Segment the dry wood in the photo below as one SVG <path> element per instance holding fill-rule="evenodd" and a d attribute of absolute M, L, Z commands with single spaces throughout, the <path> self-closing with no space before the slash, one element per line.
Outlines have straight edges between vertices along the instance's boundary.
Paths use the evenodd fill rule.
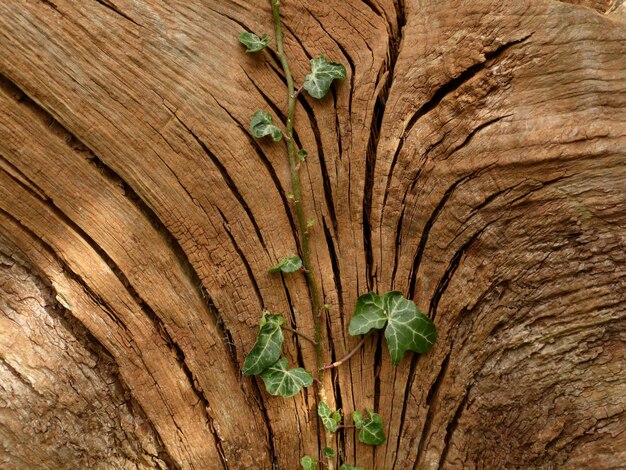
<path fill-rule="evenodd" d="M 370 469 L 443 468 L 618 468 L 626 459 L 626 314 L 626 7 L 621 0 L 399 0 L 283 0 L 286 48 L 297 83 L 307 74 L 308 59 L 320 53 L 347 65 L 349 78 L 321 102 L 298 95 L 297 139 L 310 153 L 302 172 L 307 211 L 317 222 L 311 233 L 313 266 L 329 308 L 324 362 L 332 364 L 360 342 L 346 334 L 356 297 L 370 290 L 401 290 L 437 323 L 440 338 L 429 355 L 408 357 L 395 369 L 380 339 L 373 335 L 350 361 L 326 373 L 330 404 L 347 412 L 372 406 L 384 419 L 388 441 L 375 449 L 358 443 L 351 428 L 337 434 L 347 462 Z M 246 127 L 253 112 L 263 108 L 284 119 L 285 91 L 280 65 L 273 54 L 245 55 L 235 37 L 242 30 L 272 33 L 268 1 L 140 0 L 19 0 L 0 2 L 0 464 L 4 468 L 297 468 L 301 455 L 317 452 L 319 427 L 312 390 L 288 400 L 269 397 L 254 379 L 241 377 L 240 367 L 254 340 L 262 308 L 285 314 L 290 327 L 314 336 L 310 299 L 302 276 L 272 276 L 266 270 L 282 256 L 297 252 L 295 222 L 289 200 L 289 170 L 282 145 L 252 139 Z M 315 370 L 315 347 L 291 333 L 286 339 L 288 359 Z"/>

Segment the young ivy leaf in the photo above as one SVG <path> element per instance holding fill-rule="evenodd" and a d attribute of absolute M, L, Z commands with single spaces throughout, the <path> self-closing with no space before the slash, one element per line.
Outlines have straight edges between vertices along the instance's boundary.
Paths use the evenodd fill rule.
<path fill-rule="evenodd" d="M 383 424 L 381 416 L 369 409 L 366 409 L 370 417 L 364 420 L 358 411 L 353 412 L 353 418 L 356 428 L 360 430 L 358 437 L 362 443 L 370 445 L 379 445 L 385 442 L 385 436 L 383 430 Z"/>
<path fill-rule="evenodd" d="M 287 256 L 280 259 L 278 263 L 270 268 L 269 271 L 271 273 L 276 273 L 280 271 L 287 273 L 292 273 L 302 268 L 302 260 L 296 255 L 291 256 Z"/>
<path fill-rule="evenodd" d="M 364 470 L 363 467 L 356 467 L 349 464 L 343 464 L 340 466 L 340 470 Z"/>
<path fill-rule="evenodd" d="M 321 99 L 327 94 L 334 79 L 344 80 L 346 77 L 346 70 L 343 64 L 332 62 L 328 62 L 324 55 L 320 55 L 316 58 L 310 60 L 311 68 L 311 73 L 306 75 L 305 80 L 302 86 L 313 98 Z"/>
<path fill-rule="evenodd" d="M 342 421 L 341 413 L 338 411 L 332 411 L 324 402 L 320 402 L 318 406 L 318 415 L 321 419 L 324 425 L 328 430 L 332 432 L 336 432 L 338 424 Z"/>
<path fill-rule="evenodd" d="M 301 458 L 300 463 L 303 469 L 304 470 L 315 470 L 317 467 L 317 461 L 312 457 L 307 455 Z"/>
<path fill-rule="evenodd" d="M 364 421 L 360 412 L 355 410 L 352 414 L 352 416 L 353 420 L 357 429 L 361 429 L 363 425 Z"/>
<path fill-rule="evenodd" d="M 264 311 L 261 319 L 259 332 L 255 344 L 245 360 L 242 371 L 244 375 L 257 375 L 261 373 L 279 359 L 282 351 L 282 346 L 284 338 L 281 326 L 284 322 L 284 318 L 279 315 L 272 315 L 269 311 Z"/>
<path fill-rule="evenodd" d="M 400 292 L 392 291 L 379 296 L 374 293 L 370 293 L 360 296 L 357 301 L 354 315 L 350 322 L 349 331 L 350 335 L 358 335 L 368 333 L 372 328 L 379 329 L 385 327 L 385 336 L 393 365 L 397 365 L 403 357 L 406 351 L 412 351 L 422 353 L 428 352 L 437 338 L 436 328 L 430 319 L 420 312 L 415 303 L 404 298 Z"/>
<path fill-rule="evenodd" d="M 239 35 L 239 40 L 242 44 L 246 46 L 246 52 L 249 53 L 259 52 L 270 44 L 270 39 L 267 34 L 263 34 L 260 38 L 256 35 L 248 32 L 241 32 Z"/>
<path fill-rule="evenodd" d="M 282 140 L 283 135 L 281 129 L 276 126 L 271 115 L 260 110 L 254 113 L 251 119 L 250 126 L 251 132 L 255 138 L 260 138 L 270 135 L 275 142 Z"/>
<path fill-rule="evenodd" d="M 303 368 L 287 369 L 288 365 L 288 359 L 282 358 L 260 374 L 265 384 L 267 391 L 272 395 L 287 398 L 291 397 L 298 393 L 304 387 L 308 387 L 312 385 L 313 379 L 312 375 Z"/>
<path fill-rule="evenodd" d="M 301 162 L 304 162 L 306 159 L 308 155 L 307 151 L 305 150 L 299 150 L 297 153 L 297 157 L 299 158 Z"/>
<path fill-rule="evenodd" d="M 327 458 L 331 458 L 335 457 L 336 453 L 334 449 L 327 447 L 326 446 L 323 450 L 324 456 Z"/>

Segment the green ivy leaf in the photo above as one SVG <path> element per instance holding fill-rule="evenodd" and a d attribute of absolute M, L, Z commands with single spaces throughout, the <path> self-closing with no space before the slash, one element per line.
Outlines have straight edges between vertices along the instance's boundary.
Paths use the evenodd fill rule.
<path fill-rule="evenodd" d="M 338 424 L 342 421 L 341 413 L 338 411 L 332 411 L 324 402 L 320 402 L 318 406 L 318 415 L 321 419 L 324 425 L 328 430 L 332 432 L 336 432 Z"/>
<path fill-rule="evenodd" d="M 327 62 L 324 55 L 320 55 L 316 58 L 310 60 L 311 68 L 311 73 L 305 76 L 305 80 L 302 86 L 313 98 L 321 99 L 327 94 L 334 79 L 344 80 L 346 77 L 346 70 L 343 64 L 332 62 Z"/>
<path fill-rule="evenodd" d="M 404 298 L 400 292 L 392 291 L 379 296 L 374 293 L 370 293 L 360 296 L 357 301 L 354 314 L 350 322 L 349 331 L 351 335 L 367 334 L 372 328 L 379 329 L 385 327 L 385 336 L 393 365 L 397 365 L 407 351 L 422 353 L 428 352 L 437 338 L 436 328 L 430 319 L 420 312 L 415 303 Z"/>
<path fill-rule="evenodd" d="M 367 411 L 370 417 L 366 419 L 363 419 L 361 414 L 357 411 L 353 412 L 353 418 L 355 425 L 360 431 L 358 437 L 360 442 L 370 445 L 379 445 L 385 442 L 385 436 L 383 430 L 383 424 L 381 416 L 374 412 L 368 408 Z"/>
<path fill-rule="evenodd" d="M 299 150 L 297 153 L 297 157 L 299 158 L 301 162 L 304 162 L 306 159 L 308 155 L 308 152 L 305 150 Z"/>
<path fill-rule="evenodd" d="M 325 457 L 327 458 L 331 458 L 335 457 L 336 453 L 334 449 L 327 447 L 325 447 L 323 451 Z"/>
<path fill-rule="evenodd" d="M 244 375 L 258 375 L 278 360 L 281 354 L 284 338 L 281 326 L 284 322 L 284 318 L 279 315 L 273 315 L 268 311 L 264 311 L 260 323 L 259 333 L 252 349 L 245 359 L 242 371 Z"/>
<path fill-rule="evenodd" d="M 251 119 L 250 130 L 254 137 L 260 138 L 270 135 L 274 141 L 280 141 L 283 136 L 281 129 L 275 125 L 272 116 L 260 110 L 255 112 Z"/>
<path fill-rule="evenodd" d="M 246 52 L 251 53 L 260 51 L 269 45 L 270 39 L 267 34 L 263 34 L 260 38 L 256 35 L 252 33 L 246 32 L 241 32 L 239 35 L 239 41 L 247 47 Z"/>
<path fill-rule="evenodd" d="M 363 467 L 356 467 L 349 464 L 343 464 L 340 466 L 340 470 L 364 470 Z"/>
<path fill-rule="evenodd" d="M 307 455 L 301 458 L 300 463 L 303 469 L 304 470 L 315 470 L 317 467 L 317 461 L 312 457 Z"/>
<path fill-rule="evenodd" d="M 362 428 L 363 424 L 364 421 L 360 412 L 359 411 L 355 411 L 352 413 L 352 417 L 356 427 L 358 429 Z"/>
<path fill-rule="evenodd" d="M 383 328 L 388 320 L 384 310 L 385 306 L 383 297 L 371 292 L 359 297 L 356 302 L 354 314 L 350 322 L 349 329 L 349 334 L 354 336 L 368 333 L 372 328 L 379 329 Z"/>
<path fill-rule="evenodd" d="M 297 368 L 288 370 L 288 359 L 282 358 L 265 370 L 261 375 L 267 390 L 272 395 L 277 396 L 281 396 L 286 398 L 291 397 L 298 393 L 303 387 L 307 387 L 311 385 L 313 381 L 312 375 L 303 368 Z"/>
<path fill-rule="evenodd" d="M 281 271 L 287 273 L 291 273 L 296 271 L 302 268 L 302 260 L 296 255 L 291 256 L 287 256 L 280 259 L 278 263 L 270 268 L 269 271 L 271 273 L 275 273 Z"/>
<path fill-rule="evenodd" d="M 425 353 L 429 351 L 437 338 L 436 328 L 432 321 L 421 312 L 413 302 L 404 298 L 400 292 L 395 291 L 384 294 L 385 300 L 385 309 L 388 315 L 388 322 L 385 332 L 385 336 L 393 365 L 397 365 L 403 357 L 406 351 L 413 351 L 419 353 Z"/>

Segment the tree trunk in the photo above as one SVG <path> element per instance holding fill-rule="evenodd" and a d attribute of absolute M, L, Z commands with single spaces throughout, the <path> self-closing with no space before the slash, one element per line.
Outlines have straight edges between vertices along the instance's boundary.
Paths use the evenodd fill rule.
<path fill-rule="evenodd" d="M 348 78 L 321 101 L 299 95 L 296 121 L 297 139 L 310 154 L 302 169 L 306 209 L 315 221 L 311 234 L 314 267 L 326 303 L 324 361 L 340 359 L 360 341 L 347 332 L 357 296 L 370 291 L 400 290 L 436 323 L 439 338 L 428 355 L 408 355 L 394 368 L 381 336 L 372 335 L 349 363 L 325 374 L 330 404 L 349 413 L 372 407 L 383 417 L 387 442 L 376 448 L 359 443 L 352 428 L 335 434 L 342 461 L 369 469 L 494 468 L 619 468 L 626 460 L 625 296 L 626 288 L 626 7 L 621 0 L 328 0 L 283 0 L 286 49 L 296 82 L 303 82 L 309 59 L 321 53 L 348 66 Z M 320 429 L 313 387 L 289 400 L 269 396 L 260 380 L 241 376 L 241 365 L 255 338 L 263 308 L 286 315 L 289 326 L 313 335 L 313 313 L 304 277 L 268 275 L 268 266 L 299 249 L 283 143 L 253 139 L 248 130 L 249 117 L 260 108 L 284 120 L 286 96 L 283 72 L 274 53 L 245 54 L 236 38 L 239 31 L 273 32 L 269 1 L 141 0 L 17 0 L 0 2 L 0 467 L 9 469 L 66 468 L 296 469 L 303 454 L 319 455 Z M 315 370 L 315 347 L 288 333 L 284 349 L 291 363 Z"/>

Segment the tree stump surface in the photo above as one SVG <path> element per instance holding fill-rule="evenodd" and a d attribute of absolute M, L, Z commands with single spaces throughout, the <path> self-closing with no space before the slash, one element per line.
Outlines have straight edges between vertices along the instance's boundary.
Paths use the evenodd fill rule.
<path fill-rule="evenodd" d="M 350 429 L 336 436 L 346 462 L 370 469 L 505 468 L 619 468 L 626 460 L 626 296 L 626 5 L 620 0 L 472 0 L 283 0 L 286 49 L 296 82 L 304 80 L 310 58 L 321 54 L 346 64 L 349 77 L 320 102 L 300 94 L 296 119 L 297 140 L 310 154 L 303 168 L 305 203 L 316 224 L 311 231 L 314 267 L 328 305 L 326 362 L 343 357 L 359 340 L 346 333 L 357 296 L 370 291 L 401 290 L 435 321 L 440 336 L 430 354 L 408 356 L 395 368 L 380 337 L 374 334 L 348 364 L 326 374 L 331 406 L 350 412 L 371 406 L 383 417 L 387 442 L 375 448 L 360 444 Z M 0 464 L 4 469 L 65 468 L 295 469 L 304 454 L 317 454 L 319 426 L 313 389 L 286 400 L 269 396 L 260 381 L 240 375 L 241 366 L 255 339 L 262 308 L 286 315 L 288 326 L 310 333 L 314 327 L 309 295 L 303 277 L 268 275 L 267 268 L 298 249 L 290 199 L 289 169 L 283 145 L 253 139 L 247 128 L 251 114 L 262 108 L 284 121 L 286 94 L 282 71 L 274 53 L 245 54 L 236 37 L 240 31 L 273 32 L 268 1 L 137 0 L 20 0 L 0 2 Z M 288 334 L 284 346 L 289 362 L 315 369 L 314 346 Z"/>

